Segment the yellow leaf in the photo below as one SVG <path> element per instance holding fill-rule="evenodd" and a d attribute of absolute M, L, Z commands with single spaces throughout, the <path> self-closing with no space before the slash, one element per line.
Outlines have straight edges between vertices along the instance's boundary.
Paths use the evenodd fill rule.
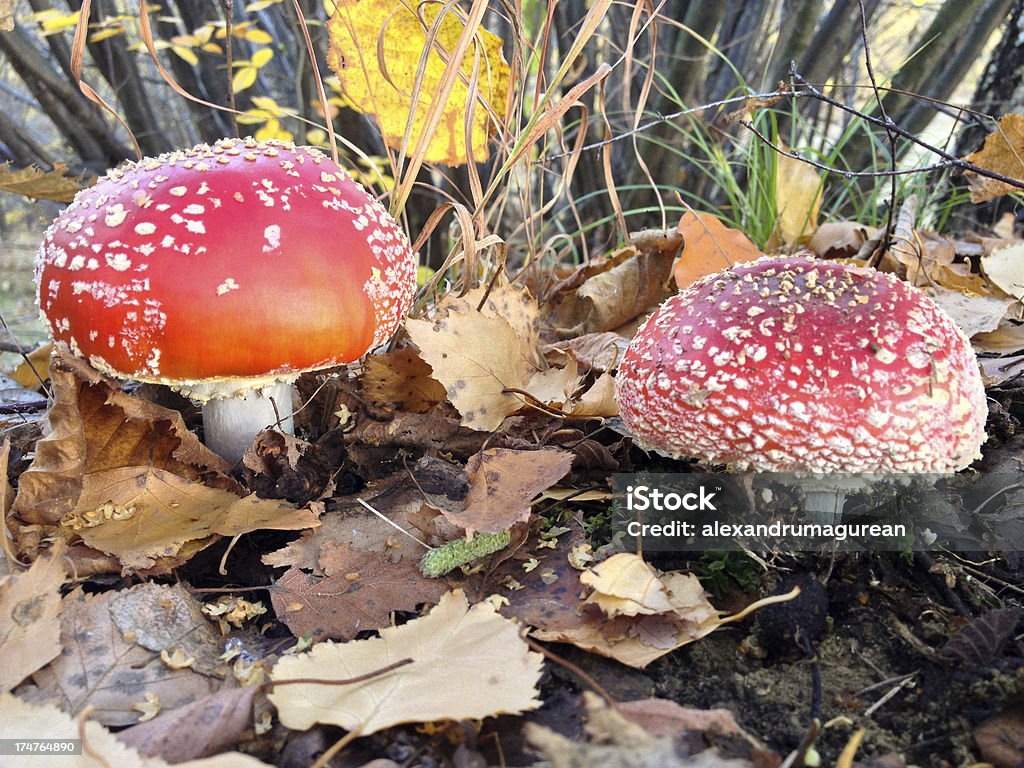
<path fill-rule="evenodd" d="M 251 59 L 251 65 L 258 69 L 262 67 L 273 58 L 274 53 L 272 48 L 261 48 L 254 53 Z"/>
<path fill-rule="evenodd" d="M 172 45 L 172 50 L 178 57 L 193 66 L 197 66 L 199 62 L 197 55 L 189 48 L 179 45 Z"/>
<path fill-rule="evenodd" d="M 268 33 L 262 30 L 256 29 L 246 29 L 242 35 L 241 35 L 246 41 L 257 44 L 269 44 L 273 42 L 272 36 Z"/>
<path fill-rule="evenodd" d="M 982 149 L 968 155 L 963 159 L 987 170 L 1018 180 L 1024 180 L 1024 115 L 1011 113 L 1003 116 L 1000 120 L 996 131 L 987 136 Z M 971 202 L 980 203 L 1011 192 L 1021 193 L 1021 190 L 1003 182 L 981 176 L 969 171 L 964 171 L 971 193 Z"/>
<path fill-rule="evenodd" d="M 255 13 L 265 9 L 282 1 L 280 0 L 256 0 L 256 2 L 249 3 L 245 7 L 245 11 L 249 13 Z"/>
<path fill-rule="evenodd" d="M 257 76 L 257 68 L 250 66 L 242 66 L 235 74 L 232 80 L 232 89 L 236 94 L 250 87 L 256 82 Z"/>
<path fill-rule="evenodd" d="M 356 109 L 375 116 L 386 143 L 397 149 L 401 146 L 410 112 L 414 112 L 411 140 L 414 144 L 425 125 L 430 101 L 439 89 L 446 62 L 439 51 L 453 51 L 465 26 L 454 13 L 445 14 L 427 60 L 420 90 L 413 95 L 415 78 L 428 37 L 417 13 L 421 13 L 428 29 L 440 13 L 438 4 L 422 3 L 419 7 L 394 0 L 343 0 L 328 22 L 331 42 L 327 64 L 339 76 L 346 95 Z M 468 161 L 465 124 L 468 100 L 472 99 L 472 155 L 475 162 L 488 159 L 487 139 L 494 129 L 488 109 L 500 120 L 503 116 L 511 71 L 501 55 L 502 39 L 481 29 L 460 68 L 461 76 L 455 83 L 437 129 L 427 145 L 425 161 L 458 166 Z M 475 91 L 472 95 L 467 85 L 473 80 L 474 51 L 482 52 Z M 378 61 L 378 40 L 382 34 L 382 61 Z"/>
<path fill-rule="evenodd" d="M 784 155 L 778 155 L 777 160 L 775 186 L 777 221 L 778 230 L 784 242 L 791 245 L 806 241 L 816 231 L 823 186 L 818 172 L 809 164 Z"/>
<path fill-rule="evenodd" d="M 89 38 L 90 42 L 94 43 L 126 33 L 124 27 L 120 25 L 111 26 L 93 33 Z"/>
<path fill-rule="evenodd" d="M 283 127 L 278 119 L 271 117 L 255 134 L 255 138 L 260 141 L 264 141 L 274 139 L 289 142 L 294 141 L 294 135 Z"/>
<path fill-rule="evenodd" d="M 79 15 L 78 11 L 74 11 L 62 14 L 56 11 L 52 13 L 45 13 L 37 15 L 37 19 L 41 26 L 44 36 L 55 34 L 76 27 L 79 19 Z"/>
<path fill-rule="evenodd" d="M 274 99 L 266 96 L 253 96 L 251 100 L 254 106 L 270 115 L 278 116 L 283 112 Z"/>
<path fill-rule="evenodd" d="M 517 713 L 539 707 L 536 685 L 541 672 L 542 656 L 528 650 L 515 623 L 498 615 L 492 605 L 483 601 L 470 607 L 462 591 L 447 592 L 429 614 L 400 626 L 381 630 L 380 637 L 339 644 L 331 641 L 315 644 L 309 653 L 281 658 L 271 674 L 275 682 L 299 678 L 314 678 L 318 681 L 342 680 L 371 674 L 392 662 L 410 658 L 410 663 L 353 685 L 324 685 L 317 682 L 300 682 L 275 687 L 269 698 L 277 708 L 282 724 L 303 731 L 318 723 L 332 724 L 368 735 L 400 723 L 477 719 L 503 713 Z"/>

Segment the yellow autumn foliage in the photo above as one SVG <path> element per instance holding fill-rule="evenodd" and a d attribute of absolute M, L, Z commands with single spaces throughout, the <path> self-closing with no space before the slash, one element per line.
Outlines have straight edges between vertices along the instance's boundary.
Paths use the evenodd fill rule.
<path fill-rule="evenodd" d="M 465 26 L 459 17 L 450 11 L 436 24 L 442 5 L 424 2 L 416 9 L 395 0 L 340 0 L 328 22 L 331 43 L 327 63 L 338 76 L 351 107 L 375 116 L 385 141 L 393 148 L 400 148 L 412 112 L 410 147 L 414 146 L 427 120 L 430 102 L 440 89 L 448 54 L 454 50 Z M 501 55 L 502 39 L 480 28 L 460 68 L 460 74 L 443 109 L 441 120 L 427 146 L 424 161 L 456 166 L 467 162 L 466 133 L 467 100 L 472 114 L 471 135 L 472 160 L 479 162 L 488 159 L 487 140 L 493 129 L 491 113 L 498 119 L 503 118 L 511 71 Z M 416 76 L 431 28 L 438 26 L 433 48 L 427 56 L 420 88 L 415 88 Z M 474 60 L 479 57 L 474 93 L 469 90 L 474 80 Z"/>

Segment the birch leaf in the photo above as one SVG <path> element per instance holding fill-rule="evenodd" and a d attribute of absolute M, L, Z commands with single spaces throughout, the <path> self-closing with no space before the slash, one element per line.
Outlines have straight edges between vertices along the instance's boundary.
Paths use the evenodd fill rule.
<path fill-rule="evenodd" d="M 344 680 L 370 674 L 391 663 L 410 658 L 411 663 L 351 685 L 329 685 L 302 683 L 276 686 L 269 697 L 278 710 L 281 722 L 290 729 L 305 730 L 316 724 L 332 724 L 367 735 L 401 723 L 473 719 L 532 710 L 540 706 L 536 685 L 541 672 L 542 657 L 527 648 L 515 623 L 497 615 L 493 606 L 485 602 L 470 606 L 461 590 L 445 594 L 438 605 L 426 616 L 397 627 L 381 630 L 380 637 L 340 644 L 329 641 L 317 644 L 306 654 L 281 658 L 271 674 L 276 683 L 291 679 Z"/>

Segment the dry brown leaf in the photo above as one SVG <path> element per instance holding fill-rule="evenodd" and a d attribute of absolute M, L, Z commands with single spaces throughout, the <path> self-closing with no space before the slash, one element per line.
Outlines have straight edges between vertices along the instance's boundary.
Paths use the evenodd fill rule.
<path fill-rule="evenodd" d="M 515 523 L 528 521 L 532 500 L 540 493 L 558 482 L 571 468 L 573 455 L 560 449 L 550 448 L 528 451 L 494 448 L 484 450 L 470 458 L 466 466 L 470 486 L 463 509 L 446 509 L 442 511 L 446 518 L 469 532 L 495 533 L 511 528 Z"/>
<path fill-rule="evenodd" d="M 512 328 L 520 342 L 521 346 L 531 363 L 540 365 L 540 359 L 537 353 L 541 313 L 539 305 L 526 289 L 503 283 L 490 289 L 486 286 L 481 286 L 468 292 L 462 299 L 486 316 L 504 319 Z"/>
<path fill-rule="evenodd" d="M 640 558 L 630 553 L 618 553 L 583 573 L 580 579 L 583 584 L 591 588 L 593 592 L 585 602 L 595 604 L 610 618 L 622 615 L 631 616 L 662 613 L 673 610 L 666 587 L 659 578 L 659 574 Z"/>
<path fill-rule="evenodd" d="M 390 625 L 393 611 L 414 611 L 420 603 L 436 603 L 446 588 L 442 581 L 423 578 L 416 559 L 408 557 L 394 563 L 389 553 L 360 551 L 346 543 L 323 547 L 319 558 L 327 576 L 319 577 L 304 573 L 296 568 L 289 569 L 273 586 L 271 596 L 277 617 L 298 637 L 309 634 L 315 642 L 326 639 L 350 640 L 361 631 L 378 629 Z"/>
<path fill-rule="evenodd" d="M 1016 242 L 1015 243 L 994 249 L 989 254 L 982 257 L 981 262 L 982 269 L 992 282 L 1007 294 L 1019 300 L 1024 299 L 1024 243 Z"/>
<path fill-rule="evenodd" d="M 14 29 L 14 0 L 0 0 L 0 31 L 10 31 Z"/>
<path fill-rule="evenodd" d="M 409 658 L 411 663 L 351 687 L 305 683 L 276 687 L 269 696 L 286 728 L 305 730 L 319 723 L 332 724 L 367 735 L 401 723 L 471 719 L 522 712 L 540 706 L 536 687 L 541 671 L 543 657 L 530 651 L 520 636 L 516 624 L 499 616 L 488 602 L 470 606 L 461 591 L 446 593 L 428 615 L 401 626 L 383 629 L 378 638 L 339 644 L 328 642 L 316 644 L 309 653 L 281 659 L 272 671 L 274 682 L 297 678 L 313 678 L 326 681 L 348 679 L 380 670 L 385 664 Z"/>
<path fill-rule="evenodd" d="M 569 416 L 575 418 L 604 418 L 617 416 L 619 412 L 618 403 L 615 394 L 615 379 L 610 373 L 603 373 L 594 383 L 571 404 L 568 410 Z"/>
<path fill-rule="evenodd" d="M 314 514 L 280 502 L 239 496 L 235 482 L 217 472 L 228 468 L 224 461 L 200 445 L 176 412 L 129 396 L 83 364 L 72 359 L 55 358 L 50 375 L 56 400 L 49 414 L 51 433 L 37 443 L 35 460 L 20 478 L 19 491 L 11 514 L 21 522 L 45 526 L 72 543 L 80 539 L 97 550 L 118 556 L 124 569 L 169 568 L 182 562 L 195 551 L 199 541 L 215 535 L 234 535 L 264 528 L 294 530 L 316 525 Z M 203 474 L 220 480 L 220 488 L 204 485 L 197 480 Z"/>
<path fill-rule="evenodd" d="M 776 157 L 775 193 L 777 220 L 777 228 L 784 243 L 794 245 L 805 242 L 816 230 L 823 189 L 822 180 L 817 170 L 807 163 L 779 153 Z"/>
<path fill-rule="evenodd" d="M 146 584 L 123 591 L 87 596 L 79 589 L 66 596 L 62 603 L 60 622 L 62 652 L 58 658 L 32 676 L 37 688 L 25 692 L 32 701 L 57 703 L 65 711 L 76 714 L 87 706 L 94 707 L 92 717 L 109 726 L 131 725 L 139 721 L 139 713 L 132 705 L 144 701 L 147 693 L 155 693 L 163 707 L 173 710 L 220 689 L 224 682 L 216 676 L 220 666 L 218 656 L 223 650 L 223 638 L 202 615 L 200 605 L 182 588 Z M 179 646 L 197 662 L 190 668 L 172 670 L 160 659 L 160 650 L 172 651 Z"/>
<path fill-rule="evenodd" d="M 15 494 L 7 475 L 11 441 L 6 437 L 0 444 L 0 516 L 5 520 L 14 500 Z M 0 576 L 6 575 L 5 567 L 9 566 L 6 557 L 0 557 L 4 564 L 0 568 Z"/>
<path fill-rule="evenodd" d="M 433 377 L 431 367 L 420 358 L 415 349 L 404 347 L 383 355 L 371 355 L 364 360 L 364 369 L 361 379 L 363 393 L 370 402 L 379 407 L 399 409 L 423 414 L 447 397 L 443 385 Z"/>
<path fill-rule="evenodd" d="M 239 742 L 244 732 L 252 727 L 254 700 L 261 690 L 256 686 L 250 686 L 215 693 L 176 709 L 165 711 L 152 720 L 138 724 L 118 732 L 117 739 L 144 755 L 162 757 L 175 763 L 215 755 L 229 749 Z"/>
<path fill-rule="evenodd" d="M 1011 113 L 1005 115 L 1000 119 L 997 129 L 987 136 L 981 149 L 966 156 L 963 159 L 985 169 L 1016 180 L 1024 180 L 1024 115 Z M 974 172 L 964 171 L 971 193 L 971 202 L 976 203 L 984 202 L 1019 189 L 1001 181 L 981 176 Z"/>
<path fill-rule="evenodd" d="M 680 218 L 678 229 L 684 239 L 683 251 L 674 268 L 674 278 L 676 286 L 684 288 L 704 276 L 716 273 L 733 265 L 756 260 L 764 255 L 743 232 L 726 226 L 722 221 L 712 214 L 687 211 Z"/>
<path fill-rule="evenodd" d="M 531 371 L 520 340 L 510 324 L 502 318 L 485 316 L 466 302 L 447 304 L 447 315 L 432 321 L 416 319 L 406 321 L 406 330 L 419 349 L 422 357 L 432 368 L 433 376 L 443 384 L 453 405 L 460 411 L 463 426 L 482 431 L 494 431 L 505 418 L 523 406 L 522 398 L 506 391 L 510 389 L 524 390 L 527 385 Z"/>
<path fill-rule="evenodd" d="M 38 558 L 27 571 L 11 574 L 0 580 L 0 693 L 9 691 L 26 677 L 42 667 L 61 653 L 60 625 L 57 620 L 61 606 L 60 588 L 65 580 L 64 547 L 60 543 Z M 0 461 L 0 470 L 6 472 L 5 461 Z"/>
<path fill-rule="evenodd" d="M 996 358 L 987 358 L 979 360 L 983 381 L 986 387 L 997 386 L 1010 382 L 1018 382 L 1024 375 L 1024 355 Z"/>
<path fill-rule="evenodd" d="M 77 718 L 52 705 L 34 705 L 9 694 L 1 694 L 0 699 L 0 738 L 12 740 L 25 738 L 26 733 L 31 734 L 33 739 L 82 739 L 88 748 L 79 755 L 63 755 L 59 758 L 42 758 L 43 764 L 70 768 L 169 768 L 169 764 L 160 758 L 142 756 L 91 718 L 80 724 Z M 255 758 L 235 751 L 206 758 L 177 763 L 175 768 L 272 768 Z M 4 757 L 4 768 L 40 768 L 39 753 Z"/>
<path fill-rule="evenodd" d="M 86 475 L 75 511 L 61 520 L 61 526 L 68 536 L 78 535 L 89 546 L 117 557 L 126 570 L 142 570 L 152 567 L 162 558 L 174 559 L 186 542 L 216 535 L 232 536 L 261 529 L 300 530 L 318 525 L 315 515 L 309 509 L 297 509 L 285 502 L 262 499 L 252 495 L 241 498 L 234 493 L 185 479 L 170 472 L 143 466 L 129 466 Z"/>
<path fill-rule="evenodd" d="M 43 171 L 37 168 L 14 169 L 9 162 L 0 166 L 0 190 L 17 194 L 34 199 L 42 199 L 62 203 L 70 203 L 75 194 L 86 186 L 80 177 L 68 177 L 67 172 L 67 165 L 58 162 L 52 171 Z M 3 9 L 0 7 L 0 19 L 3 15 Z"/>
<path fill-rule="evenodd" d="M 682 706 L 671 700 L 652 698 L 618 703 L 617 712 L 630 721 L 640 726 L 649 734 L 657 736 L 673 736 L 684 731 L 700 731 L 718 735 L 738 735 L 742 732 L 732 713 L 727 708 L 706 710 Z"/>
<path fill-rule="evenodd" d="M 567 364 L 563 367 L 552 367 L 545 370 L 535 372 L 530 378 L 526 390 L 530 397 L 540 403 L 560 408 L 579 390 L 582 380 L 578 373 L 578 368 L 574 358 L 568 358 Z"/>
<path fill-rule="evenodd" d="M 612 332 L 591 333 L 548 346 L 560 359 L 566 353 L 576 360 L 579 370 L 584 373 L 590 372 L 605 373 L 614 371 L 628 346 L 628 339 Z"/>
<path fill-rule="evenodd" d="M 976 351 L 1005 355 L 1024 350 L 1024 325 L 1005 322 L 992 332 L 976 334 L 971 340 L 972 344 Z"/>
<path fill-rule="evenodd" d="M 751 768 L 755 765 L 775 765 L 779 759 L 764 750 L 751 750 L 751 757 L 760 758 L 756 763 L 745 759 L 726 759 L 715 749 L 705 750 L 695 755 L 685 756 L 678 747 L 677 734 L 652 734 L 634 722 L 617 706 L 613 708 L 594 694 L 586 692 L 583 696 L 586 713 L 586 740 L 571 739 L 553 730 L 535 723 L 526 723 L 524 733 L 529 743 L 543 755 L 551 768 L 578 768 L 582 766 L 600 766 L 604 768 L 636 768 L 640 766 L 656 766 L 660 768 Z"/>
<path fill-rule="evenodd" d="M 590 584 L 594 592 L 581 602 L 576 622 L 566 622 L 565 617 L 553 623 L 542 618 L 533 636 L 543 641 L 568 642 L 582 648 L 617 660 L 626 665 L 641 668 L 662 656 L 707 635 L 724 622 L 708 601 L 700 582 L 693 575 L 674 572 L 662 573 L 632 553 L 621 553 L 582 573 L 580 584 Z"/>
<path fill-rule="evenodd" d="M 923 291 L 946 312 L 970 339 L 980 333 L 993 332 L 998 326 L 1013 302 L 1005 299 L 999 299 L 987 296 L 968 295 L 956 290 L 952 290 L 937 286 L 932 286 Z"/>
<path fill-rule="evenodd" d="M 578 270 L 575 275 L 562 282 L 551 300 L 554 310 L 543 317 L 552 334 L 561 339 L 614 330 L 644 313 L 671 295 L 672 269 L 683 238 L 677 231 L 634 234 L 634 241 L 602 261 L 595 261 Z"/>
<path fill-rule="evenodd" d="M 829 259 L 850 258 L 856 256 L 862 246 L 868 241 L 876 237 L 878 233 L 877 228 L 850 221 L 822 223 L 817 229 L 807 246 L 820 257 Z"/>

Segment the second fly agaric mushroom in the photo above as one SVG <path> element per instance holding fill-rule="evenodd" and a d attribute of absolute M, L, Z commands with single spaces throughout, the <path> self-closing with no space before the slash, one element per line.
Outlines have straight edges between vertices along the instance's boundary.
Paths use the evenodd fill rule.
<path fill-rule="evenodd" d="M 964 334 L 933 301 L 898 278 L 869 269 L 801 257 L 767 257 L 702 279 L 666 301 L 638 331 L 623 358 L 616 380 L 618 402 L 624 420 L 641 445 L 677 457 L 691 457 L 741 470 L 836 473 L 919 472 L 941 473 L 959 470 L 975 459 L 985 438 L 986 400 L 976 359 Z"/>
<path fill-rule="evenodd" d="M 408 310 L 415 290 L 416 259 L 402 230 L 380 204 L 323 153 L 284 142 L 229 139 L 120 166 L 78 195 L 49 228 L 38 254 L 36 273 L 40 308 L 55 340 L 108 375 L 166 384 L 204 403 L 204 425 L 208 447 L 236 461 L 261 429 L 276 424 L 290 432 L 292 422 L 291 383 L 300 373 L 353 361 L 391 336 Z"/>

